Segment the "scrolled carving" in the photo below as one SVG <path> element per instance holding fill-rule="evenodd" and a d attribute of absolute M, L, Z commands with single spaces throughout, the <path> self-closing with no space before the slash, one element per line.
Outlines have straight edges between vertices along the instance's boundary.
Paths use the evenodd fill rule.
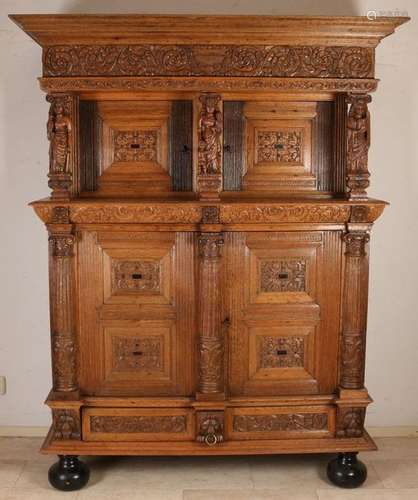
<path fill-rule="evenodd" d="M 370 144 L 370 118 L 367 104 L 371 102 L 371 96 L 366 94 L 350 94 L 347 98 L 347 102 L 351 104 L 348 115 L 347 124 L 347 183 L 350 199 L 367 199 L 367 194 L 366 190 L 370 183 L 369 180 L 370 174 L 368 170 L 368 152 Z"/>
<path fill-rule="evenodd" d="M 289 131 L 258 131 L 256 148 L 257 156 L 257 163 L 273 163 L 294 164 L 302 162 L 303 131 L 291 130 Z"/>
<path fill-rule="evenodd" d="M 51 335 L 51 347 L 53 362 L 52 368 L 53 376 L 53 386 L 55 391 L 69 392 L 77 390 L 76 360 L 77 354 L 77 347 L 75 341 L 71 335 L 67 333 L 57 332 L 53 331 Z"/>
<path fill-rule="evenodd" d="M 56 440 L 81 440 L 81 425 L 79 411 L 66 409 L 60 409 L 52 408 L 53 420 L 53 438 Z"/>
<path fill-rule="evenodd" d="M 197 435 L 196 440 L 209 446 L 213 446 L 224 441 L 224 412 L 217 411 L 213 412 L 197 412 Z"/>
<path fill-rule="evenodd" d="M 219 338 L 210 338 L 202 336 L 199 343 L 199 356 L 200 360 L 199 367 L 199 371 L 200 389 L 202 393 L 211 393 L 222 392 L 223 388 L 223 373 L 224 345 L 223 339 Z"/>
<path fill-rule="evenodd" d="M 213 174 L 217 174 L 221 172 L 222 150 L 222 114 L 220 107 L 221 98 L 219 95 L 207 94 L 199 96 L 199 100 L 201 107 L 200 111 L 199 128 L 198 155 L 198 161 L 199 175 Z"/>
<path fill-rule="evenodd" d="M 162 45 L 149 45 L 58 45 L 45 48 L 43 56 L 43 68 L 44 76 L 160 76 L 194 76 L 303 77 L 332 78 L 366 78 L 374 76 L 373 48 L 336 46 L 242 45 Z"/>
<path fill-rule="evenodd" d="M 92 432 L 101 433 L 184 433 L 187 429 L 187 418 L 185 415 L 161 416 L 156 415 L 154 416 L 90 416 L 90 427 Z"/>
<path fill-rule="evenodd" d="M 350 407 L 338 407 L 337 411 L 336 430 L 336 437 L 341 438 L 354 438 L 363 436 L 365 413 L 365 408 L 361 407 L 356 408 Z"/>
<path fill-rule="evenodd" d="M 253 432 L 278 432 L 301 431 L 313 431 L 326 430 L 328 427 L 328 417 L 327 413 L 306 413 L 294 414 L 290 413 L 288 414 L 241 415 L 235 415 L 233 419 L 233 428 L 234 432 L 242 433 Z"/>
<path fill-rule="evenodd" d="M 202 208 L 202 218 L 201 222 L 204 224 L 214 224 L 219 223 L 219 218 L 220 214 L 219 207 L 215 206 L 205 206 L 203 207 Z"/>
<path fill-rule="evenodd" d="M 305 341 L 304 337 L 300 337 L 292 336 L 288 337 L 266 336 L 260 336 L 258 339 L 257 351 L 258 357 L 258 367 L 263 369 L 268 368 L 288 368 L 303 367 L 305 363 Z"/>
<path fill-rule="evenodd" d="M 52 208 L 51 223 L 55 224 L 68 224 L 70 221 L 70 214 L 69 207 L 63 206 L 56 206 Z"/>
<path fill-rule="evenodd" d="M 327 79 L 311 78 L 272 78 L 274 77 L 231 79 L 214 77 L 210 80 L 204 78 L 148 77 L 144 78 L 136 77 L 117 77 L 67 78 L 53 77 L 53 78 L 40 78 L 41 88 L 47 92 L 61 92 L 97 90 L 148 90 L 199 91 L 211 91 L 216 92 L 230 90 L 234 90 L 311 91 L 349 92 L 371 92 L 377 89 L 377 79 L 354 79 L 332 78 Z"/>
<path fill-rule="evenodd" d="M 288 258 L 280 260 L 261 260 L 260 265 L 260 290 L 267 293 L 286 292 L 303 292 L 306 288 L 306 274 L 307 264 L 306 259 L 300 257 L 293 259 Z"/>

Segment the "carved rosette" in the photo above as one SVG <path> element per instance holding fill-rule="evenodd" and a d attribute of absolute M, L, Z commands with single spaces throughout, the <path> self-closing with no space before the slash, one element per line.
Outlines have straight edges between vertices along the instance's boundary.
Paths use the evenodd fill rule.
<path fill-rule="evenodd" d="M 349 198 L 355 200 L 367 199 L 367 189 L 370 183 L 369 180 L 370 174 L 368 170 L 368 152 L 370 144 L 370 118 L 367 104 L 371 102 L 371 96 L 366 94 L 349 94 L 346 101 L 351 105 L 348 113 L 347 126 L 347 185 L 349 193 Z"/>
<path fill-rule="evenodd" d="M 199 113 L 198 136 L 198 163 L 197 186 L 202 197 L 217 197 L 222 188 L 222 139 L 223 121 L 221 107 L 221 96 L 214 94 L 204 94 L 199 97 L 200 112 Z"/>
<path fill-rule="evenodd" d="M 223 238 L 221 233 L 202 233 L 199 237 L 199 253 L 200 259 L 199 282 L 199 329 L 200 333 L 199 344 L 199 390 L 201 395 L 224 393 L 224 344 L 223 331 L 221 323 L 220 265 L 221 253 Z"/>
<path fill-rule="evenodd" d="M 197 412 L 197 435 L 196 439 L 199 443 L 203 443 L 209 446 L 213 446 L 224 441 L 224 413 L 221 411 L 214 411 L 210 412 Z"/>
<path fill-rule="evenodd" d="M 73 261 L 75 238 L 72 232 L 72 226 L 68 224 L 51 224 L 47 227 L 49 231 L 50 257 L 50 305 L 51 327 L 52 366 L 53 376 L 53 390 L 59 392 L 68 392 L 77 390 L 77 346 L 75 338 L 74 311 L 74 296 Z M 62 213 L 55 209 L 53 213 L 53 219 L 59 217 L 63 222 Z"/>
<path fill-rule="evenodd" d="M 76 191 L 75 181 L 77 177 L 77 159 L 75 125 L 76 127 L 76 111 L 78 103 L 78 97 L 70 94 L 49 94 L 46 99 L 50 103 L 50 107 L 47 125 L 47 135 L 50 142 L 49 157 L 49 164 L 48 185 L 52 190 L 51 197 L 57 199 L 69 199 Z"/>
<path fill-rule="evenodd" d="M 346 260 L 343 299 L 343 319 L 340 356 L 340 387 L 348 389 L 362 389 L 364 382 L 365 355 L 368 289 L 368 264 L 367 247 L 370 237 L 367 231 L 350 231 L 344 237 L 346 247 L 345 256 Z"/>
<path fill-rule="evenodd" d="M 336 437 L 341 438 L 350 438 L 361 437 L 363 434 L 365 414 L 365 407 L 346 407 L 342 406 L 337 408 L 336 431 Z"/>
<path fill-rule="evenodd" d="M 56 440 L 81 440 L 81 428 L 80 415 L 78 410 L 60 409 L 52 408 L 53 422 L 53 438 Z"/>

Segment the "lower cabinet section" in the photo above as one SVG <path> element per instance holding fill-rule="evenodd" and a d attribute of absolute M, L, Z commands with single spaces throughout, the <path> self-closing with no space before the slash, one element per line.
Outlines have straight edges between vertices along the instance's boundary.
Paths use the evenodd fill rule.
<path fill-rule="evenodd" d="M 190 409 L 138 409 L 88 408 L 83 411 L 83 439 L 87 441 L 187 441 L 194 439 L 194 412 Z"/>
<path fill-rule="evenodd" d="M 330 405 L 311 405 L 313 406 L 259 407 L 230 407 L 223 410 L 195 410 L 191 408 L 178 408 L 174 409 L 162 408 L 87 408 L 82 411 L 83 441 L 145 441 L 152 442 L 175 441 L 193 441 L 209 446 L 219 445 L 225 441 L 254 440 L 273 440 L 307 438 L 327 438 L 335 436 L 335 408 Z"/>

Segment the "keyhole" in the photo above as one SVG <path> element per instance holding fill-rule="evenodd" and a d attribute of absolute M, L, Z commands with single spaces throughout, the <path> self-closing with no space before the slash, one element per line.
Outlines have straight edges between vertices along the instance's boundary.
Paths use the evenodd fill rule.
<path fill-rule="evenodd" d="M 284 145 L 280 143 L 279 143 L 275 145 L 275 148 L 279 150 L 283 149 L 284 147 Z"/>
<path fill-rule="evenodd" d="M 279 273 L 278 278 L 279 276 L 279 279 L 283 280 L 288 279 L 288 273 Z"/>
<path fill-rule="evenodd" d="M 230 153 L 231 151 L 231 146 L 229 145 L 225 145 L 223 149 L 224 149 L 224 152 Z"/>
<path fill-rule="evenodd" d="M 287 350 L 277 350 L 277 355 L 287 355 Z"/>
<path fill-rule="evenodd" d="M 139 144 L 134 143 L 129 146 L 133 149 L 138 149 L 140 148 L 140 144 Z"/>
<path fill-rule="evenodd" d="M 141 351 L 135 351 L 131 353 L 134 354 L 132 355 L 139 356 L 143 354 L 143 352 Z"/>
<path fill-rule="evenodd" d="M 137 280 L 143 279 L 142 278 L 142 274 L 132 274 L 132 279 Z"/>
<path fill-rule="evenodd" d="M 183 145 L 182 152 L 183 153 L 188 153 L 190 152 L 190 148 L 186 145 Z"/>

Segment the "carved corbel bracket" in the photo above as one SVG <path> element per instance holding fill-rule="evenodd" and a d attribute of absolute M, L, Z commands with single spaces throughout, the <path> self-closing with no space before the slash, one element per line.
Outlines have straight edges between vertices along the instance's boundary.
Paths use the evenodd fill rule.
<path fill-rule="evenodd" d="M 367 224 L 348 224 L 349 230 L 344 236 L 345 250 L 345 268 L 343 298 L 343 314 L 340 357 L 340 387 L 348 389 L 362 389 L 364 381 L 367 311 L 368 287 L 368 256 L 367 247 L 370 237 Z"/>
<path fill-rule="evenodd" d="M 214 199 L 219 198 L 219 194 L 222 189 L 222 133 L 223 129 L 222 102 L 221 96 L 216 94 L 202 94 L 199 98 L 198 146 L 198 159 L 197 188 L 201 198 Z"/>
<path fill-rule="evenodd" d="M 50 256 L 50 311 L 52 356 L 53 388 L 55 392 L 70 392 L 78 390 L 77 373 L 77 346 L 75 332 L 74 309 L 74 275 L 73 262 L 75 238 L 73 231 L 73 227 L 69 222 L 69 209 L 65 207 L 54 207 L 52 214 L 52 223 L 47 225 L 49 234 Z"/>
<path fill-rule="evenodd" d="M 55 199 L 59 199 L 66 200 L 77 194 L 78 176 L 78 165 L 76 131 L 78 120 L 78 97 L 73 94 L 49 94 L 46 98 L 50 105 L 47 127 L 47 135 L 50 142 L 48 185 L 52 190 L 51 197 Z"/>
<path fill-rule="evenodd" d="M 370 144 L 370 116 L 367 105 L 371 102 L 371 96 L 367 94 L 347 94 L 347 103 L 350 104 L 347 121 L 347 186 L 350 200 L 367 200 L 367 189 L 370 183 L 369 180 L 370 174 L 368 170 L 368 152 Z"/>
<path fill-rule="evenodd" d="M 364 430 L 364 423 L 367 405 L 368 406 L 372 401 L 366 389 L 356 390 L 352 390 L 340 389 L 339 393 L 339 397 L 336 401 L 337 408 L 336 415 L 336 438 L 357 438 L 362 437 Z"/>
<path fill-rule="evenodd" d="M 82 403 L 79 401 L 61 401 L 47 399 L 47 405 L 51 408 L 52 414 L 52 419 L 53 439 L 58 441 L 67 440 L 81 440 L 81 407 Z"/>

